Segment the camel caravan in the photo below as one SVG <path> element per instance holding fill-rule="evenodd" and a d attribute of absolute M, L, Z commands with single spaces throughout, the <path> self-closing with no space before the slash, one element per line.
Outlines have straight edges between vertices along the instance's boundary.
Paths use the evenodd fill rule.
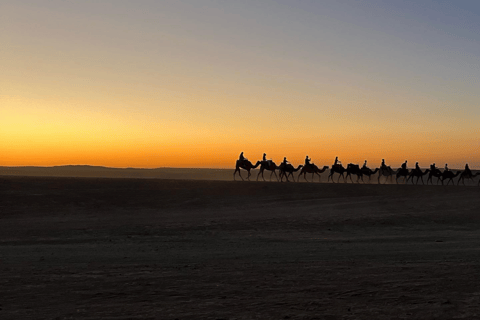
<path fill-rule="evenodd" d="M 267 159 L 264 152 L 263 158 L 254 164 L 244 157 L 243 151 L 236 163 L 234 174 L 235 181 L 237 173 L 243 181 L 240 168 L 248 172 L 246 179 L 250 181 L 251 170 L 260 167 L 256 179 L 258 181 L 260 177 L 265 181 L 264 172 L 270 171 L 270 182 L 275 175 L 276 180 L 281 182 L 285 179 L 286 182 L 295 181 L 294 173 L 299 172 L 296 182 L 303 178 L 308 183 L 307 174 L 311 174 L 312 183 L 317 175 L 320 183 L 321 174 L 330 169 L 327 181 L 335 183 L 334 175 L 339 175 L 335 182 L 339 183 L 341 178 L 344 182 L 354 182 L 352 177 L 356 177 L 356 183 L 365 182 L 364 177 L 368 177 L 368 182 L 370 182 L 373 175 L 378 174 L 377 180 L 380 185 L 382 183 L 393 182 L 394 177 L 396 183 L 407 183 L 418 184 L 420 180 L 425 185 L 424 176 L 426 176 L 426 184 L 434 184 L 434 177 L 437 184 L 447 185 L 456 183 L 454 179 L 458 177 L 457 184 L 458 186 L 461 182 L 464 186 L 466 181 L 474 182 L 474 178 L 480 175 L 480 172 L 473 173 L 467 163 L 464 170 L 459 170 L 455 172 L 449 169 L 447 163 L 443 171 L 436 167 L 435 163 L 431 164 L 429 169 L 423 170 L 419 167 L 418 161 L 413 169 L 407 169 L 407 160 L 396 170 L 385 164 L 384 158 L 379 168 L 372 169 L 367 166 L 367 160 L 361 168 L 358 164 L 349 163 L 345 168 L 336 156 L 332 167 L 326 166 L 320 168 L 312 162 L 310 158 L 306 156 L 304 164 L 295 167 L 287 161 L 285 156 L 283 162 L 278 165 L 270 159 Z M 477 184 L 480 185 L 480 179 Z"/>

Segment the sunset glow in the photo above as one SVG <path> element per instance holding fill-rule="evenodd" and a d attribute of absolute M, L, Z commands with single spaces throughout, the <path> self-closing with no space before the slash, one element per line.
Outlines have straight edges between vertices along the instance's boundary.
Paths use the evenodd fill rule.
<path fill-rule="evenodd" d="M 359 1 L 351 2 L 229 1 L 110 1 L 88 2 L 51 1 L 5 1 L 0 6 L 2 12 L 0 98 L 0 166 L 44 166 L 83 164 L 116 167 L 193 167 L 232 168 L 241 150 L 252 162 L 261 159 L 263 152 L 279 164 L 285 155 L 291 163 L 302 163 L 307 154 L 319 165 L 331 165 L 336 155 L 344 163 L 369 161 L 372 167 L 379 165 L 383 157 L 389 165 L 398 166 L 405 160 L 426 167 L 435 161 L 438 166 L 462 167 L 467 161 L 471 168 L 480 168 L 480 90 L 480 8 L 476 2 L 459 1 L 448 4 L 427 3 L 423 5 Z"/>

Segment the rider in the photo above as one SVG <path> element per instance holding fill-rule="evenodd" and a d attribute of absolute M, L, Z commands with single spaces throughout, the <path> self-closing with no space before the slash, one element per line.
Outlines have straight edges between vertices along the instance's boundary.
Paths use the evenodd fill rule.
<path fill-rule="evenodd" d="M 385 161 L 386 160 L 382 159 L 381 168 L 384 169 L 387 167 L 385 163 Z"/>
<path fill-rule="evenodd" d="M 420 166 L 419 168 L 418 162 L 416 162 L 415 169 L 415 170 L 420 171 L 421 171 Z"/>
<path fill-rule="evenodd" d="M 239 161 L 243 162 L 244 160 L 248 160 L 244 157 L 243 152 L 244 151 L 242 151 L 239 157 Z"/>
<path fill-rule="evenodd" d="M 286 158 L 285 156 L 284 159 L 282 163 L 283 165 L 287 165 L 289 163 Z"/>
<path fill-rule="evenodd" d="M 266 157 L 266 153 L 264 153 L 263 156 L 263 160 L 264 162 L 267 161 Z"/>
<path fill-rule="evenodd" d="M 308 157 L 308 154 L 305 159 L 305 166 L 311 165 L 310 164 L 311 159 Z"/>
<path fill-rule="evenodd" d="M 338 155 L 335 159 L 334 166 L 341 165 L 341 163 L 338 159 Z"/>
<path fill-rule="evenodd" d="M 444 172 L 448 172 L 449 171 L 448 164 L 445 164 L 445 167 Z"/>
<path fill-rule="evenodd" d="M 434 163 L 430 165 L 430 170 L 431 172 L 435 172 L 437 169 L 435 163 Z"/>
<path fill-rule="evenodd" d="M 469 175 L 471 175 L 472 174 L 470 168 L 469 170 L 468 162 L 465 166 L 465 173 Z"/>
<path fill-rule="evenodd" d="M 368 168 L 367 165 L 367 161 L 366 159 L 363 165 L 362 169 L 367 169 Z M 382 162 L 382 165 L 384 165 L 384 162 Z"/>
<path fill-rule="evenodd" d="M 407 160 L 405 160 L 405 161 L 401 166 L 401 167 L 403 170 L 407 170 Z"/>

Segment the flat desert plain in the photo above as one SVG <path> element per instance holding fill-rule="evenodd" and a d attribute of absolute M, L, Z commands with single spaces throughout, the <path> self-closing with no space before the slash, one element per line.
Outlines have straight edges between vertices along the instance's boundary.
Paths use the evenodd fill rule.
<path fill-rule="evenodd" d="M 463 319 L 478 319 L 480 315 L 480 186 L 449 186 L 252 182 L 203 180 L 34 177 L 0 176 L 0 319 Z"/>

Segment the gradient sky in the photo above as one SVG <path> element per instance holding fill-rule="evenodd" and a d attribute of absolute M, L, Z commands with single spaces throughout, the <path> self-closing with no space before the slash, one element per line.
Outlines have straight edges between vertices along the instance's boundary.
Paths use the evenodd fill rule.
<path fill-rule="evenodd" d="M 434 162 L 439 166 L 462 167 L 467 161 L 472 168 L 480 168 L 480 1 L 248 1 L 119 1 L 27 1 L 0 0 L 0 162 L 1 166 L 84 164 L 117 167 L 204 167 L 232 168 L 241 150 L 250 160 L 259 160 L 264 152 L 279 163 L 285 155 L 294 164 L 301 163 L 307 154 L 319 165 L 331 164 L 337 155 L 343 163 L 362 163 L 366 158 L 372 167 L 378 166 L 383 157 L 389 165 L 398 166 L 407 158 L 412 167 L 417 160 L 423 168 Z"/>

